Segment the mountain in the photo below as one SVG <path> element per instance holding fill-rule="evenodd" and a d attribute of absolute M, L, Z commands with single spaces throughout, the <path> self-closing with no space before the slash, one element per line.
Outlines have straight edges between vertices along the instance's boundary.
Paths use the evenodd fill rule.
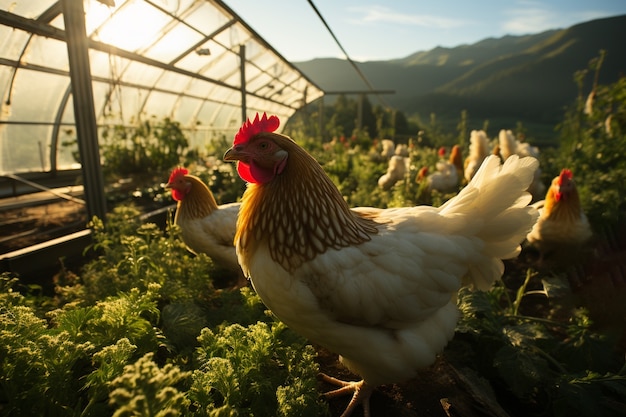
<path fill-rule="evenodd" d="M 550 134 L 554 126 L 562 119 L 565 106 L 570 105 L 579 93 L 574 78 L 575 73 L 589 68 L 589 61 L 599 56 L 600 50 L 606 50 L 606 56 L 600 71 L 599 83 L 604 84 L 613 83 L 626 74 L 626 56 L 623 52 L 623 41 L 626 37 L 626 15 L 614 17 L 594 20 L 563 29 L 546 31 L 538 34 L 485 39 L 477 43 L 450 48 L 437 47 L 429 51 L 418 52 L 404 58 L 385 61 L 372 61 L 356 63 L 376 91 L 393 90 L 394 94 L 379 94 L 384 102 L 402 111 L 409 117 L 417 114 L 423 120 L 428 120 L 431 113 L 435 113 L 439 120 L 458 121 L 461 110 L 467 110 L 473 128 L 481 128 L 483 120 L 488 120 L 493 128 L 514 128 L 518 120 L 526 126 L 535 126 L 543 134 Z M 366 84 L 347 60 L 327 58 L 295 63 L 298 68 L 329 94 L 344 91 L 368 91 Z M 583 93 L 589 93 L 593 76 L 587 75 Z M 376 97 L 370 97 L 371 102 L 376 103 Z"/>

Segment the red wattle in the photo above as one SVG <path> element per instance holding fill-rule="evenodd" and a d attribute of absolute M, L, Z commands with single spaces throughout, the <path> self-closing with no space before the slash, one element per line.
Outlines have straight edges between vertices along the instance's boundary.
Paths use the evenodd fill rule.
<path fill-rule="evenodd" d="M 245 181 L 251 183 L 265 183 L 269 181 L 274 178 L 274 173 L 266 169 L 261 168 L 253 163 L 249 164 L 239 161 L 237 165 L 237 170 L 241 178 Z"/>
<path fill-rule="evenodd" d="M 172 198 L 176 201 L 182 201 L 184 196 L 184 193 L 179 190 L 175 189 L 172 189 Z"/>

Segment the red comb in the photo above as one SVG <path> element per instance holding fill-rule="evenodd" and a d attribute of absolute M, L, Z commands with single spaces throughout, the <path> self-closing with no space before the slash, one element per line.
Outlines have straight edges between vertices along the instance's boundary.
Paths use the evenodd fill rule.
<path fill-rule="evenodd" d="M 173 182 L 177 177 L 186 175 L 190 172 L 185 168 L 181 167 L 176 167 L 172 172 L 169 178 L 169 182 Z"/>
<path fill-rule="evenodd" d="M 260 119 L 257 112 L 254 121 L 251 122 L 249 118 L 242 126 L 234 138 L 234 145 L 246 142 L 253 136 L 262 132 L 273 132 L 280 126 L 280 121 L 277 116 L 273 115 L 268 118 L 265 112 Z"/>
<path fill-rule="evenodd" d="M 443 147 L 440 147 L 438 151 L 438 155 L 441 157 L 445 156 L 446 152 L 446 148 L 442 146 Z"/>
<path fill-rule="evenodd" d="M 560 174 L 559 177 L 559 182 L 561 185 L 564 181 L 565 180 L 572 180 L 573 176 L 572 171 L 568 169 L 563 169 Z"/>

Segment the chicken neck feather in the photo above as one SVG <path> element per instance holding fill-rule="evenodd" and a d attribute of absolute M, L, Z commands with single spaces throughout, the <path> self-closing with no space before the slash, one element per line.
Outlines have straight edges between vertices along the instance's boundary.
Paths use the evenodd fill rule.
<path fill-rule="evenodd" d="M 289 153 L 289 162 L 283 171 L 271 181 L 263 184 L 249 184 L 244 194 L 235 241 L 239 241 L 242 253 L 251 253 L 260 242 L 267 241 L 272 259 L 290 272 L 305 262 L 324 252 L 329 248 L 339 248 L 359 244 L 369 240 L 371 235 L 377 233 L 376 223 L 367 216 L 352 212 L 340 193 L 318 163 L 290 139 L 278 134 L 271 134 L 272 138 Z"/>
<path fill-rule="evenodd" d="M 190 182 L 190 190 L 178 203 L 176 217 L 183 216 L 194 219 L 203 218 L 219 208 L 214 197 L 205 183 L 197 177 L 190 175 L 186 175 L 185 179 Z"/>
<path fill-rule="evenodd" d="M 567 194 L 562 197 L 557 199 L 556 195 L 555 186 L 556 178 L 546 196 L 544 209 L 543 213 L 545 218 L 550 218 L 557 221 L 575 222 L 579 220 L 581 215 L 581 205 L 579 196 L 577 190 L 573 188 L 567 191 Z"/>

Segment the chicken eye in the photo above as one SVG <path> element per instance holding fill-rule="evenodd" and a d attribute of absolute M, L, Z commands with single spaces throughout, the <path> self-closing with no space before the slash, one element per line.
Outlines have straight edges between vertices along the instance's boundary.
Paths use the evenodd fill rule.
<path fill-rule="evenodd" d="M 269 146 L 270 145 L 266 142 L 260 142 L 259 144 L 259 148 L 262 150 L 266 150 Z"/>

